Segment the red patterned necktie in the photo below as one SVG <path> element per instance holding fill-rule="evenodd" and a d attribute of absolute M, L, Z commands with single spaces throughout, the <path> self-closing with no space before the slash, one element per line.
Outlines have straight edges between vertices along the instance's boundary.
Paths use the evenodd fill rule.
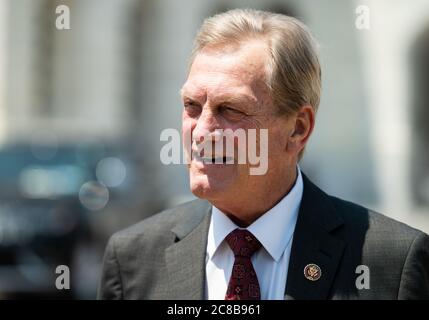
<path fill-rule="evenodd" d="M 261 247 L 261 244 L 252 233 L 247 230 L 235 229 L 225 239 L 234 253 L 235 259 L 227 291 L 225 296 L 225 300 L 260 300 L 260 288 L 256 273 L 253 267 L 251 260 L 252 255 Z"/>

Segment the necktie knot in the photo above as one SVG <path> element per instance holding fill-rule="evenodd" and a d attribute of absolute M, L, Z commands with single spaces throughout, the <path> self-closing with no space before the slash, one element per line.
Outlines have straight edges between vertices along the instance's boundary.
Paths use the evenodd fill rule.
<path fill-rule="evenodd" d="M 261 244 L 258 240 L 252 233 L 245 229 L 236 229 L 227 235 L 226 240 L 228 244 L 233 252 L 235 257 L 239 256 L 244 257 L 250 258 L 261 246 Z"/>

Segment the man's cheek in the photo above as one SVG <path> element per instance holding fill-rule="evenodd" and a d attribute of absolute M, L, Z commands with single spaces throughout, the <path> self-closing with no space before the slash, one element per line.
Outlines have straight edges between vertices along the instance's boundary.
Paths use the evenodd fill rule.
<path fill-rule="evenodd" d="M 184 123 L 182 127 L 182 137 L 183 155 L 183 159 L 184 164 L 188 164 L 190 163 L 192 159 L 191 154 L 192 156 L 192 131 L 190 126 Z"/>

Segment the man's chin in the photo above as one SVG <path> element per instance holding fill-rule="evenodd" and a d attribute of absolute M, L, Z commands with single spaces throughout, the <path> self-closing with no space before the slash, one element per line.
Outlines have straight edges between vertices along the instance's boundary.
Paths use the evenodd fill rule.
<path fill-rule="evenodd" d="M 225 194 L 225 193 L 227 189 L 226 183 L 220 183 L 204 181 L 199 180 L 201 181 L 191 181 L 190 186 L 191 192 L 197 197 L 203 199 L 210 200 L 208 201 L 213 200 L 218 198 Z"/>
<path fill-rule="evenodd" d="M 214 188 L 208 186 L 204 186 L 199 184 L 197 185 L 191 185 L 191 192 L 197 197 L 203 199 L 209 200 L 215 197 L 219 192 Z"/>

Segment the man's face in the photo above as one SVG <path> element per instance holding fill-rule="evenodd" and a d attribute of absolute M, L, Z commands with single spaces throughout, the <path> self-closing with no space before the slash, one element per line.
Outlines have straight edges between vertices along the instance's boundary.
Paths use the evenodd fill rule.
<path fill-rule="evenodd" d="M 182 89 L 182 97 L 184 106 L 183 115 L 183 140 L 192 135 L 192 149 L 196 150 L 199 142 L 209 133 L 219 129 L 223 130 L 256 129 L 259 138 L 258 129 L 268 129 L 268 169 L 265 175 L 251 175 L 249 164 L 238 164 L 236 158 L 233 164 L 206 163 L 200 159 L 194 157 L 188 166 L 190 175 L 190 186 L 192 191 L 196 196 L 212 201 L 238 201 L 254 193 L 262 191 L 266 192 L 275 176 L 281 176 L 286 166 L 290 165 L 285 151 L 287 143 L 287 134 L 290 124 L 286 118 L 278 116 L 266 85 L 267 67 L 266 63 L 268 55 L 266 44 L 260 40 L 253 40 L 236 47 L 217 47 L 204 49 L 196 56 L 191 68 L 187 80 Z M 257 149 L 260 141 L 258 137 L 256 141 Z"/>

